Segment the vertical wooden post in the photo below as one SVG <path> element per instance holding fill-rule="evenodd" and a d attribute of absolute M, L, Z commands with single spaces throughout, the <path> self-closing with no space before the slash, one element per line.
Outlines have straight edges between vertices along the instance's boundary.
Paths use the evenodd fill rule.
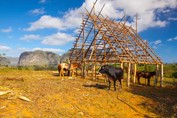
<path fill-rule="evenodd" d="M 134 71 L 133 76 L 133 82 L 135 85 L 136 79 L 136 70 L 137 72 L 136 62 L 134 65 L 134 69 L 133 73 Z"/>
<path fill-rule="evenodd" d="M 85 57 L 84 59 L 85 52 L 84 48 L 82 48 L 82 61 L 83 65 L 82 70 L 82 77 L 85 78 L 87 76 L 85 74 L 87 73 L 85 72 L 86 70 Z M 83 32 L 82 36 L 83 34 L 82 39 L 82 47 L 85 47 L 84 46 L 85 37 L 84 30 L 85 32 L 85 27 L 84 27 L 83 28 Z M 84 14 L 82 14 L 82 25 L 84 26 L 84 18 Z"/>
<path fill-rule="evenodd" d="M 163 75 L 163 64 L 161 64 L 161 68 L 160 79 L 160 87 L 163 87 L 163 78 L 164 80 Z"/>
<path fill-rule="evenodd" d="M 123 62 L 121 62 L 120 66 L 123 70 Z"/>
<path fill-rule="evenodd" d="M 123 66 L 123 62 L 121 62 L 120 65 L 120 67 L 124 70 Z M 123 79 L 121 79 L 121 83 L 123 84 Z M 124 71 L 124 73 L 125 73 L 125 72 Z M 123 77 L 124 79 L 124 76 Z"/>
<path fill-rule="evenodd" d="M 157 86 L 157 84 L 159 73 L 159 66 L 160 65 L 156 64 L 156 75 L 154 81 L 154 86 Z"/>
<path fill-rule="evenodd" d="M 86 78 L 87 74 L 86 73 L 86 63 L 84 58 L 83 65 L 83 75 L 82 73 L 83 78 Z"/>
<path fill-rule="evenodd" d="M 96 78 L 96 76 L 95 78 L 96 74 L 95 63 L 94 64 L 92 74 L 93 80 L 97 79 Z"/>
<path fill-rule="evenodd" d="M 132 63 L 128 62 L 128 67 L 127 80 L 127 87 L 131 86 L 130 85 L 130 72 L 131 64 Z"/>

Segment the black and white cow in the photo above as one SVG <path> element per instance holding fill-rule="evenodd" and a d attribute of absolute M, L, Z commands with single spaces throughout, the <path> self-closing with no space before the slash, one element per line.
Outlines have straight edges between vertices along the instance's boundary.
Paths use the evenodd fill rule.
<path fill-rule="evenodd" d="M 99 71 L 101 74 L 106 74 L 108 76 L 109 88 L 110 90 L 111 82 L 112 80 L 114 83 L 114 90 L 116 90 L 116 81 L 118 80 L 120 84 L 121 89 L 122 88 L 121 79 L 123 79 L 123 76 L 124 72 L 122 68 L 117 68 L 113 66 L 109 65 L 103 65 Z"/>

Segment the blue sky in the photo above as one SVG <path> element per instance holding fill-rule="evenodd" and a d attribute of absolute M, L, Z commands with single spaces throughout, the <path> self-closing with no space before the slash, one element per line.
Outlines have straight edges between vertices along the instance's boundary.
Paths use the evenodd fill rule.
<path fill-rule="evenodd" d="M 81 23 L 81 13 L 84 13 L 86 8 L 90 10 L 95 0 L 0 0 L 0 54 L 4 53 L 7 55 L 5 56 L 18 57 L 22 52 L 26 51 L 43 50 L 52 51 L 61 55 L 61 54 L 65 53 L 68 49 L 72 48 L 72 44 L 76 37 L 77 36 L 76 31 L 79 27 Z M 177 62 L 177 0 L 98 0 L 96 7 L 96 12 L 100 10 L 104 3 L 107 3 L 102 12 L 103 15 L 118 19 L 122 18 L 124 14 L 131 17 L 132 21 L 127 23 L 127 25 L 135 26 L 135 15 L 138 14 L 138 31 L 140 35 L 143 39 L 148 41 L 149 44 L 162 59 L 165 62 Z"/>

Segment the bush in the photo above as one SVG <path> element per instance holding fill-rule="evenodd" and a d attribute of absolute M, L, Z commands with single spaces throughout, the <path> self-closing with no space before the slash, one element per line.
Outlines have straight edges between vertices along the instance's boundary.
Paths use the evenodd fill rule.
<path fill-rule="evenodd" d="M 177 72 L 175 72 L 172 74 L 173 78 L 177 78 Z"/>

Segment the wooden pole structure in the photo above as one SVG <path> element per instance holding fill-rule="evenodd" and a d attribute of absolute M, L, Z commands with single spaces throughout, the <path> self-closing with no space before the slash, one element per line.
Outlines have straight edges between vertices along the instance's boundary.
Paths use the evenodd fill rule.
<path fill-rule="evenodd" d="M 134 66 L 134 70 L 133 73 L 134 71 L 133 76 L 133 84 L 135 84 L 136 80 L 136 75 L 137 67 L 135 62 Z"/>
<path fill-rule="evenodd" d="M 123 70 L 123 62 L 121 62 L 120 66 Z"/>
<path fill-rule="evenodd" d="M 161 68 L 160 81 L 160 87 L 163 87 L 163 78 L 164 80 L 163 75 L 163 70 L 164 72 L 163 68 L 163 64 L 161 64 Z"/>
<path fill-rule="evenodd" d="M 82 48 L 82 61 L 83 65 L 82 70 L 82 77 L 84 78 L 86 77 L 85 73 L 86 75 L 86 65 L 85 60 L 87 59 L 84 58 L 85 52 L 84 48 Z M 82 36 L 83 34 L 82 39 L 82 47 L 84 47 L 85 37 L 85 35 L 84 31 L 85 33 L 84 19 L 84 15 L 82 12 L 82 21 L 83 29 Z"/>
<path fill-rule="evenodd" d="M 123 67 L 123 62 L 121 62 L 120 65 L 120 66 L 124 71 Z M 121 83 L 123 84 L 123 79 L 121 79 Z M 124 72 L 124 73 L 125 73 L 126 72 Z M 124 76 L 123 77 L 124 79 Z"/>
<path fill-rule="evenodd" d="M 160 65 L 156 64 L 156 75 L 154 81 L 154 86 L 157 86 L 157 84 L 159 73 L 159 66 Z"/>
<path fill-rule="evenodd" d="M 136 14 L 136 33 L 138 33 L 138 14 Z"/>
<path fill-rule="evenodd" d="M 131 86 L 130 85 L 130 72 L 131 64 L 132 63 L 128 62 L 128 67 L 127 80 L 127 87 Z"/>

